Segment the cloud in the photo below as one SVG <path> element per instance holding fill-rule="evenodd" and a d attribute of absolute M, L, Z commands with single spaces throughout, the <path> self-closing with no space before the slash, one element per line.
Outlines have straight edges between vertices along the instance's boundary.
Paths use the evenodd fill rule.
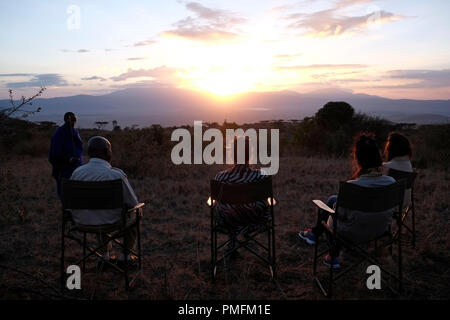
<path fill-rule="evenodd" d="M 175 83 L 179 78 L 180 73 L 183 72 L 183 69 L 164 66 L 160 66 L 152 69 L 128 69 L 128 71 L 117 76 L 111 78 L 114 82 L 123 81 L 132 78 L 146 77 L 150 77 L 159 82 L 166 83 Z"/>
<path fill-rule="evenodd" d="M 235 40 L 240 37 L 240 31 L 236 28 L 247 20 L 230 11 L 209 8 L 195 2 L 186 3 L 186 8 L 196 15 L 193 17 L 189 16 L 173 24 L 174 29 L 164 31 L 162 35 L 179 37 L 191 40 L 205 42 L 228 41 Z"/>
<path fill-rule="evenodd" d="M 276 69 L 281 70 L 303 70 L 312 69 L 310 70 L 317 69 L 347 69 L 366 68 L 367 66 L 368 65 L 360 64 L 315 64 L 311 65 L 304 65 L 284 66 L 280 66 L 276 67 Z"/>
<path fill-rule="evenodd" d="M 107 80 L 108 79 L 101 77 L 97 76 L 93 75 L 95 76 L 81 78 L 81 80 L 87 80 L 85 81 L 93 80 L 97 80 L 102 81 L 102 82 Z"/>
<path fill-rule="evenodd" d="M 23 73 L 13 73 L 11 74 L 0 74 L 0 77 L 25 77 L 32 76 L 35 74 Z"/>
<path fill-rule="evenodd" d="M 62 49 L 61 51 L 65 53 L 74 52 L 81 53 L 85 53 L 90 52 L 89 50 L 85 49 L 79 49 L 75 51 L 75 50 Z"/>
<path fill-rule="evenodd" d="M 61 75 L 57 74 L 38 74 L 36 75 L 32 75 L 32 78 L 27 81 L 19 82 L 13 82 L 7 83 L 7 87 L 13 88 L 34 87 L 44 86 L 49 87 L 64 87 L 70 85 Z"/>
<path fill-rule="evenodd" d="M 290 22 L 289 27 L 293 29 L 299 29 L 303 31 L 302 35 L 318 37 L 325 37 L 340 36 L 346 34 L 350 34 L 364 31 L 372 26 L 384 24 L 406 18 L 404 16 L 381 10 L 375 6 L 368 7 L 372 10 L 363 15 L 353 16 L 348 16 L 341 14 L 341 10 L 345 9 L 351 6 L 358 4 L 373 2 L 373 0 L 342 0 L 335 3 L 332 8 L 311 13 L 293 13 L 284 18 Z"/>
<path fill-rule="evenodd" d="M 125 60 L 134 61 L 147 59 L 143 57 L 130 57 L 132 58 L 128 58 Z"/>
<path fill-rule="evenodd" d="M 146 41 L 141 41 L 134 44 L 133 46 L 137 47 L 142 46 L 147 46 L 153 44 L 157 42 L 156 40 L 144 40 Z"/>
<path fill-rule="evenodd" d="M 442 70 L 392 70 L 387 72 L 388 78 L 397 79 L 416 80 L 416 82 L 399 85 L 385 86 L 391 88 L 439 88 L 450 87 L 450 69 L 444 69 Z"/>

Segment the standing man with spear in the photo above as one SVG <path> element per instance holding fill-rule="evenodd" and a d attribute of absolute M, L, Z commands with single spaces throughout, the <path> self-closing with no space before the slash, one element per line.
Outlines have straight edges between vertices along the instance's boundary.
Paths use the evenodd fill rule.
<path fill-rule="evenodd" d="M 83 164 L 82 158 L 83 150 L 83 144 L 80 136 L 78 130 L 74 128 L 77 119 L 73 112 L 67 112 L 64 116 L 64 124 L 56 130 L 51 139 L 51 145 L 49 155 L 49 161 L 52 165 L 52 175 L 55 179 L 57 183 L 57 190 L 59 198 L 61 198 L 61 180 L 64 178 L 69 179 L 75 169 Z"/>

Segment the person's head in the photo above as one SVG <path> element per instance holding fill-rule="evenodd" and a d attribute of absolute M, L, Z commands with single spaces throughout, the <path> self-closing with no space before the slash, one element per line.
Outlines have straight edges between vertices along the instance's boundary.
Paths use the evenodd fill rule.
<path fill-rule="evenodd" d="M 66 125 L 73 128 L 75 126 L 77 119 L 74 113 L 72 112 L 68 112 L 64 114 L 64 121 Z"/>
<path fill-rule="evenodd" d="M 377 144 L 373 134 L 369 133 L 361 133 L 355 137 L 355 139 L 352 150 L 353 166 L 353 178 L 356 178 L 373 168 L 378 168 L 382 165 L 382 161 L 379 148 Z"/>
<path fill-rule="evenodd" d="M 234 139 L 233 143 L 234 153 L 234 164 L 237 165 L 238 163 L 238 150 L 243 148 L 238 146 L 243 144 L 245 155 L 244 153 L 245 164 L 249 165 L 250 149 L 250 144 L 249 137 L 247 136 L 235 136 Z"/>
<path fill-rule="evenodd" d="M 90 158 L 99 158 L 105 160 L 109 162 L 111 160 L 112 154 L 112 150 L 111 143 L 105 138 L 101 136 L 95 136 L 91 138 L 90 138 L 88 142 L 88 154 Z"/>
<path fill-rule="evenodd" d="M 388 137 L 385 148 L 384 152 L 385 160 L 389 161 L 396 157 L 408 156 L 411 160 L 412 156 L 412 150 L 411 145 L 408 139 L 403 135 L 397 132 L 391 132 Z"/>

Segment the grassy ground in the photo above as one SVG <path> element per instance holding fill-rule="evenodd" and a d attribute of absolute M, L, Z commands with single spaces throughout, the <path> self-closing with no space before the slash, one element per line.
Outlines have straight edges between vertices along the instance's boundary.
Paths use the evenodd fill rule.
<path fill-rule="evenodd" d="M 314 224 L 316 212 L 311 199 L 324 199 L 337 192 L 338 181 L 349 178 L 350 166 L 348 160 L 295 157 L 282 157 L 280 163 L 280 171 L 274 179 L 274 193 L 279 203 L 275 209 L 276 220 L 276 245 L 278 265 L 278 282 L 271 281 L 268 268 L 253 256 L 243 252 L 235 259 L 218 269 L 218 277 L 215 285 L 210 282 L 209 212 L 205 203 L 209 190 L 209 181 L 222 166 L 174 166 L 166 159 L 145 165 L 153 166 L 145 177 L 134 178 L 130 175 L 130 180 L 140 200 L 149 202 L 145 209 L 142 230 L 143 251 L 145 256 L 143 274 L 129 294 L 125 293 L 123 279 L 110 270 L 99 277 L 88 274 L 82 275 L 82 291 L 76 293 L 76 297 L 89 297 L 95 288 L 95 298 L 102 299 L 322 299 L 320 292 L 311 280 L 313 249 L 300 240 L 297 234 L 301 229 Z M 50 176 L 50 166 L 46 159 L 14 156 L 2 162 L 0 170 L 0 266 L 0 297 L 4 299 L 48 297 L 52 291 L 34 279 L 38 278 L 57 288 L 59 282 L 60 228 L 61 213 L 54 182 Z M 418 238 L 417 249 L 406 248 L 404 254 L 405 291 L 400 295 L 394 295 L 384 284 L 381 290 L 370 291 L 366 287 L 365 264 L 341 281 L 336 294 L 336 299 L 448 299 L 450 295 L 450 236 L 449 172 L 441 170 L 424 169 L 419 172 L 416 187 L 416 203 Z M 68 246 L 69 263 L 82 251 L 74 246 Z M 88 271 L 95 267 L 95 259 L 88 262 Z M 34 278 L 4 266 L 30 273 Z M 389 264 L 391 258 L 382 258 Z"/>

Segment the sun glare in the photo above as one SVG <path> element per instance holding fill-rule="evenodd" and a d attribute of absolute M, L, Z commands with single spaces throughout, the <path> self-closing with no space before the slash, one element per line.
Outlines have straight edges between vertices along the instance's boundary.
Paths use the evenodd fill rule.
<path fill-rule="evenodd" d="M 254 80 L 251 73 L 243 71 L 237 70 L 229 70 L 225 71 L 214 71 L 204 74 L 201 78 L 192 81 L 192 85 L 199 89 L 216 95 L 223 96 L 223 97 L 237 94 L 245 92 L 253 89 L 254 85 Z"/>

